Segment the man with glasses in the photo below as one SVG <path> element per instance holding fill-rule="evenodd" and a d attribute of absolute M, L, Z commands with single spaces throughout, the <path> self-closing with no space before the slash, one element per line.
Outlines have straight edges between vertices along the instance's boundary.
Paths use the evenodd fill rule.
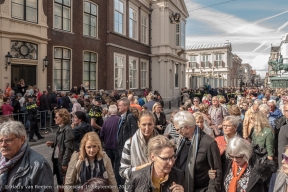
<path fill-rule="evenodd" d="M 176 151 L 175 167 L 185 172 L 185 186 L 184 184 L 185 191 L 192 191 L 196 192 L 203 191 L 220 191 L 222 173 L 221 164 L 220 153 L 215 140 L 203 132 L 196 124 L 195 118 L 192 114 L 187 111 L 180 111 L 174 115 L 173 119 L 175 128 L 180 130 L 180 133 L 183 137 L 180 142 Z M 210 179 L 208 173 L 210 169 L 216 170 L 218 176 L 214 179 Z"/>
<path fill-rule="evenodd" d="M 15 121 L 8 121 L 1 124 L 0 129 L 0 191 L 12 191 L 12 189 L 16 191 L 29 191 L 54 192 L 54 183 L 52 171 L 49 164 L 44 157 L 39 154 L 30 148 L 26 141 L 26 131 L 22 123 Z M 16 189 L 13 187 L 21 187 Z"/>

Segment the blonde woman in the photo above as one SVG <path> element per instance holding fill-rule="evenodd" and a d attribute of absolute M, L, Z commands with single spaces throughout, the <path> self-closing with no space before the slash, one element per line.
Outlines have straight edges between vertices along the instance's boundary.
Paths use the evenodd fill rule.
<path fill-rule="evenodd" d="M 258 144 L 259 146 L 266 149 L 268 154 L 268 159 L 273 160 L 274 152 L 274 133 L 273 131 L 266 115 L 260 112 L 257 112 L 253 114 L 253 128 L 250 134 L 250 137 L 249 137 L 254 145 Z"/>
<path fill-rule="evenodd" d="M 200 129 L 213 138 L 215 137 L 212 129 L 209 128 L 209 124 L 207 124 L 207 121 L 204 121 L 204 117 L 203 116 L 200 112 L 197 112 L 193 114 L 194 118 L 195 116 L 196 124 Z"/>
<path fill-rule="evenodd" d="M 82 186 L 86 182 L 92 178 L 100 177 L 105 179 L 109 181 L 109 186 L 113 192 L 118 192 L 118 189 L 115 177 L 110 159 L 107 155 L 102 149 L 101 142 L 96 132 L 90 132 L 85 134 L 82 140 L 81 139 L 80 151 L 79 153 L 75 152 L 71 158 L 68 167 L 65 180 L 65 186 L 64 191 L 67 192 L 73 191 L 73 188 L 77 189 L 77 185 Z"/>

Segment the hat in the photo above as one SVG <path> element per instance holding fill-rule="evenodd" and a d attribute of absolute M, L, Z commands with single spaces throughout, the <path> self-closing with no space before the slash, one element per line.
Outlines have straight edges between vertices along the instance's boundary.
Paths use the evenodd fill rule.
<path fill-rule="evenodd" d="M 34 97 L 30 95 L 26 98 L 32 98 Z"/>
<path fill-rule="evenodd" d="M 102 104 L 103 100 L 101 96 L 96 96 L 95 99 L 96 100 L 94 101 L 101 102 Z"/>
<path fill-rule="evenodd" d="M 288 101 L 288 96 L 282 96 L 281 99 L 287 101 Z"/>

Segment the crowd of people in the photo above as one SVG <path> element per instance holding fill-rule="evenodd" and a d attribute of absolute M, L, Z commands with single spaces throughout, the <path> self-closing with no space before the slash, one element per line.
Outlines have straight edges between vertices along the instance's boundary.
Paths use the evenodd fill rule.
<path fill-rule="evenodd" d="M 53 113 L 53 122 L 57 127 L 54 140 L 46 142 L 47 147 L 53 148 L 52 159 L 53 165 L 52 170 L 45 159 L 30 148 L 26 141 L 25 122 L 12 121 L 8 113 L 1 117 L 0 132 L 1 153 L 0 158 L 0 191 L 5 191 L 4 187 L 23 186 L 46 186 L 45 189 L 29 190 L 33 191 L 54 191 L 53 174 L 56 175 L 59 191 L 116 191 L 199 192 L 209 191 L 246 192 L 287 191 L 288 169 L 288 93 L 286 89 L 262 89 L 251 87 L 241 90 L 237 88 L 227 88 L 190 90 L 183 88 L 181 92 L 182 105 L 176 110 L 172 111 L 169 121 L 163 111 L 164 103 L 160 94 L 156 91 L 145 90 L 142 95 L 136 95 L 130 89 L 120 95 L 117 90 L 110 92 L 102 90 L 95 92 L 89 92 L 81 86 L 76 86 L 67 94 L 63 91 L 59 96 L 55 90 L 49 95 L 46 89 L 38 99 L 36 94 L 38 89 L 34 88 L 32 95 L 28 94 L 25 106 L 28 113 L 30 126 L 29 141 L 31 141 L 31 132 L 41 139 L 38 129 L 36 113 L 40 109 L 37 103 L 46 100 L 48 104 L 48 113 Z M 12 98 L 9 93 L 5 98 Z"/>

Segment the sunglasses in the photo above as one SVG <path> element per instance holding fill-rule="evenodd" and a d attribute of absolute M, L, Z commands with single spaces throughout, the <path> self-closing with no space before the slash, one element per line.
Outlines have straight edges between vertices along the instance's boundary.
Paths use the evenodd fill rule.
<path fill-rule="evenodd" d="M 286 164 L 288 164 L 288 156 L 286 156 L 283 152 L 282 154 L 282 159 L 284 159 Z"/>

